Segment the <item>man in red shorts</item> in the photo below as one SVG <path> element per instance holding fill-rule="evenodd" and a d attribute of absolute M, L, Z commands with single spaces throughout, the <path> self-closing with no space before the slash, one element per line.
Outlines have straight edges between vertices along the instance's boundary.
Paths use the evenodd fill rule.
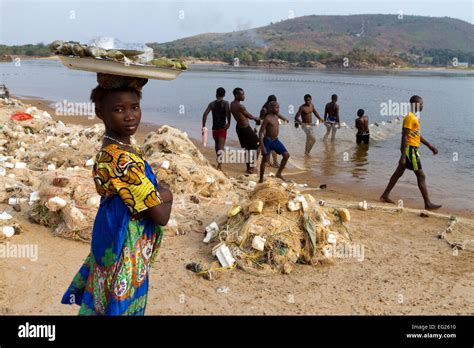
<path fill-rule="evenodd" d="M 224 151 L 225 142 L 227 133 L 227 129 L 230 127 L 231 117 L 229 104 L 224 98 L 225 94 L 225 90 L 222 86 L 216 89 L 216 100 L 212 101 L 208 106 L 204 112 L 202 120 L 202 124 L 203 132 L 206 125 L 207 118 L 208 114 L 212 111 L 212 133 L 215 143 L 215 149 L 217 157 L 217 169 L 222 170 L 221 156 L 218 155 Z"/>

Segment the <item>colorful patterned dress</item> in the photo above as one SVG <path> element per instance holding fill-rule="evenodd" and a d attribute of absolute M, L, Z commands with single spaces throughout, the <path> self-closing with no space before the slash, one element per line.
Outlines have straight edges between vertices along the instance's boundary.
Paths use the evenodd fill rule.
<path fill-rule="evenodd" d="M 144 315 L 147 299 L 149 270 L 157 254 L 163 235 L 163 226 L 156 226 L 151 218 L 142 217 L 145 210 L 160 203 L 156 193 L 158 187 L 155 176 L 149 164 L 143 159 L 139 150 L 134 148 L 136 154 L 115 144 L 108 144 L 97 155 L 93 170 L 94 179 L 97 191 L 102 197 L 93 228 L 90 253 L 61 300 L 63 304 L 80 304 L 79 315 Z"/>

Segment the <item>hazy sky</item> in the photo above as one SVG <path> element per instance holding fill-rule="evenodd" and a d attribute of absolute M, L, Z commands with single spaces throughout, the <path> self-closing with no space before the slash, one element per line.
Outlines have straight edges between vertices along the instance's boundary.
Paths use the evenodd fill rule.
<path fill-rule="evenodd" d="M 38 0 L 0 0 L 0 44 L 48 43 L 56 39 L 80 41 L 86 43 L 96 36 L 112 36 L 126 42 L 165 42 L 206 32 L 227 32 L 261 26 L 284 19 L 288 19 L 291 14 L 295 17 L 314 14 L 325 15 L 341 15 L 371 13 L 398 14 L 400 10 L 404 14 L 424 15 L 437 17 L 448 16 L 473 23 L 473 0 L 438 1 L 418 0 L 410 1 L 376 0 L 367 1 L 331 0 L 312 1 L 298 0 L 289 1 L 269 0 L 238 1 L 234 0 L 216 1 L 192 0 L 184 1 L 158 0 L 136 1 L 126 0 L 87 0 L 83 1 L 53 0 L 46 1 Z"/>

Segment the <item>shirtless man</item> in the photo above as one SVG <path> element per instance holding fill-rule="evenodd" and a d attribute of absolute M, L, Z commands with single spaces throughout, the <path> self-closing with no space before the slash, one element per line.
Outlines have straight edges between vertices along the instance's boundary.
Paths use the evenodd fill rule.
<path fill-rule="evenodd" d="M 284 145 L 280 141 L 278 138 L 279 130 L 279 104 L 275 101 L 271 101 L 268 106 L 269 113 L 266 115 L 262 125 L 260 128 L 259 135 L 260 144 L 263 157 L 260 167 L 260 178 L 259 182 L 262 183 L 264 175 L 266 163 L 270 160 L 270 152 L 274 151 L 278 154 L 283 156 L 280 166 L 275 176 L 285 181 L 286 181 L 281 174 L 290 156 Z"/>
<path fill-rule="evenodd" d="M 370 138 L 369 127 L 369 123 L 368 116 L 365 115 L 365 111 L 362 109 L 358 109 L 357 114 L 358 118 L 355 121 L 355 126 L 358 131 L 356 135 L 356 143 L 359 145 L 363 143 L 368 145 L 369 143 Z"/>
<path fill-rule="evenodd" d="M 333 141 L 335 140 L 335 136 L 337 129 L 340 125 L 339 112 L 339 106 L 337 103 L 338 98 L 336 94 L 331 95 L 331 102 L 326 104 L 325 109 L 324 121 L 326 125 L 327 131 L 322 140 L 326 140 L 330 132 L 332 132 L 331 140 Z"/>
<path fill-rule="evenodd" d="M 265 117 L 269 112 L 269 111 L 268 107 L 270 102 L 275 101 L 276 103 L 277 99 L 278 98 L 274 95 L 270 95 L 265 103 L 262 107 L 260 111 L 260 120 L 263 121 Z M 280 164 L 278 163 L 277 156 L 276 152 L 272 151 L 272 159 L 271 163 L 269 162 L 272 167 L 279 168 Z M 284 123 L 289 123 L 289 120 L 285 117 L 280 114 L 277 114 L 278 118 Z"/>
<path fill-rule="evenodd" d="M 227 129 L 229 128 L 231 119 L 229 103 L 224 99 L 225 95 L 225 90 L 223 87 L 219 87 L 216 91 L 216 100 L 210 102 L 203 114 L 202 123 L 202 129 L 203 133 L 206 125 L 208 115 L 212 110 L 212 133 L 215 143 L 215 149 L 217 157 L 217 169 L 222 171 L 222 163 L 219 155 L 224 149 L 227 133 Z"/>
<path fill-rule="evenodd" d="M 301 105 L 295 117 L 295 127 L 301 126 L 306 135 L 305 156 L 308 156 L 316 141 L 314 134 L 312 119 L 312 113 L 316 116 L 321 123 L 324 120 L 322 119 L 312 103 L 312 99 L 311 95 L 307 94 L 304 97 L 305 104 Z"/>
<path fill-rule="evenodd" d="M 230 105 L 230 110 L 236 121 L 236 130 L 241 147 L 247 150 L 247 162 L 246 164 L 247 168 L 246 172 L 250 174 L 254 172 L 250 162 L 251 157 L 250 154 L 251 151 L 256 151 L 258 160 L 259 148 L 259 141 L 257 136 L 249 124 L 249 120 L 254 120 L 258 126 L 260 123 L 260 119 L 251 115 L 241 103 L 241 102 L 245 100 L 245 93 L 242 88 L 237 87 L 233 90 L 234 98 Z"/>

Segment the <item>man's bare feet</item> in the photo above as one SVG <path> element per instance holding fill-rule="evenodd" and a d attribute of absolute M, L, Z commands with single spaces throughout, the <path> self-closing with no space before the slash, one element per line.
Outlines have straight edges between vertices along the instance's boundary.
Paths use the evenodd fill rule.
<path fill-rule="evenodd" d="M 274 176 L 276 177 L 280 179 L 281 179 L 281 180 L 286 182 L 287 180 L 283 177 L 281 173 L 278 173 Z"/>
<path fill-rule="evenodd" d="M 439 205 L 433 204 L 432 203 L 428 205 L 425 205 L 425 209 L 428 210 L 436 210 L 442 207 L 442 205 Z"/>
<path fill-rule="evenodd" d="M 389 203 L 394 204 L 396 203 L 387 196 L 382 196 L 379 198 L 381 202 Z"/>

